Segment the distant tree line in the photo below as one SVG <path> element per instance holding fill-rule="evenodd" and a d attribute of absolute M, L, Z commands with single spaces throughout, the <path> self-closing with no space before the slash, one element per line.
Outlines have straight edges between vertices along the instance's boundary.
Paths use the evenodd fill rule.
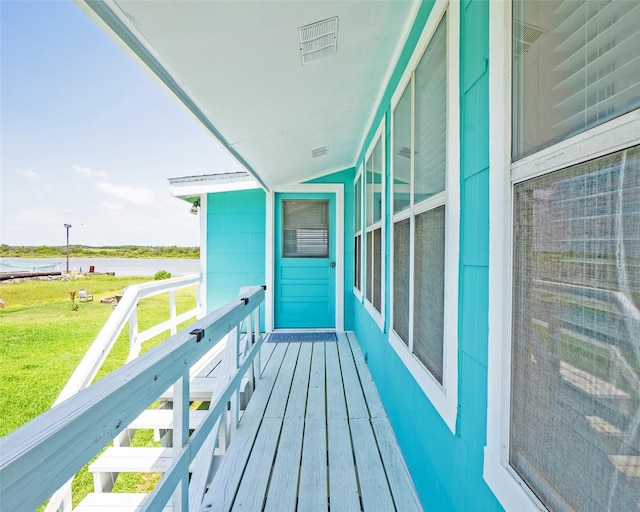
<path fill-rule="evenodd" d="M 96 247 L 80 245 L 69 245 L 69 253 L 70 257 L 108 257 L 131 258 L 199 258 L 199 247 L 159 246 L 135 246 L 131 245 L 117 246 L 104 246 Z M 50 258 L 66 257 L 66 246 L 10 246 L 6 244 L 0 244 L 0 257 L 13 257 Z"/>

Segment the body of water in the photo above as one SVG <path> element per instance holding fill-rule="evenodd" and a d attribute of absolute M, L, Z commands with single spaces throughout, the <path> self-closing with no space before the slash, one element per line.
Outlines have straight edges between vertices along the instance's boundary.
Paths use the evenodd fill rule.
<path fill-rule="evenodd" d="M 71 258 L 69 260 L 69 271 L 88 272 L 93 265 L 95 273 L 115 272 L 116 276 L 153 276 L 157 271 L 164 270 L 171 273 L 173 277 L 200 272 L 200 259 L 146 258 Z M 66 258 L 0 258 L 0 272 L 35 271 L 66 271 Z"/>

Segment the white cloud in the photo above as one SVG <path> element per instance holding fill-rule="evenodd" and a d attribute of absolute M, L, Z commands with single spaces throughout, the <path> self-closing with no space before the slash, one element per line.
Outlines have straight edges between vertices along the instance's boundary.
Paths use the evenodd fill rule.
<path fill-rule="evenodd" d="M 101 206 L 104 210 L 115 211 L 122 211 L 123 207 L 122 203 L 114 201 L 102 201 Z"/>
<path fill-rule="evenodd" d="M 39 180 L 40 176 L 36 173 L 35 169 L 16 169 L 15 173 L 25 178 L 32 180 Z"/>
<path fill-rule="evenodd" d="M 92 177 L 101 177 L 103 178 L 107 176 L 106 172 L 99 170 L 95 170 L 89 167 L 82 167 L 78 165 L 73 165 L 72 168 L 78 175 Z"/>
<path fill-rule="evenodd" d="M 142 187 L 123 185 L 117 185 L 107 182 L 98 182 L 97 185 L 100 190 L 107 194 L 111 195 L 135 205 L 146 205 L 154 203 L 154 200 L 156 195 L 153 189 Z"/>

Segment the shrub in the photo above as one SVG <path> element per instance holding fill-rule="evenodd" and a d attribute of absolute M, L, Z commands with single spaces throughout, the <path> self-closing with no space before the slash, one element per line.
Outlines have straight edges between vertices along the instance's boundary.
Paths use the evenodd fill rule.
<path fill-rule="evenodd" d="M 164 270 L 160 270 L 154 275 L 154 279 L 156 280 L 160 280 L 167 279 L 171 278 L 171 273 Z"/>

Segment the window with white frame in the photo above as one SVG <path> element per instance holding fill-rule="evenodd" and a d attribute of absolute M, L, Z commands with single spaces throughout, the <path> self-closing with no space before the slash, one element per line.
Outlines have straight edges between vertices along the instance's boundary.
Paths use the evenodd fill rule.
<path fill-rule="evenodd" d="M 384 125 L 384 119 L 376 137 L 372 148 L 367 156 L 365 166 L 365 268 L 365 283 L 364 287 L 366 300 L 373 308 L 378 316 L 382 318 L 383 311 L 384 277 L 383 269 L 384 251 L 383 223 L 384 219 L 384 178 L 385 174 L 384 155 L 384 138 L 381 132 Z"/>
<path fill-rule="evenodd" d="M 393 111 L 393 261 L 392 284 L 393 288 L 392 327 L 394 333 L 439 383 L 443 385 L 444 363 L 445 284 L 445 230 L 447 214 L 447 58 L 446 15 L 439 22 L 423 54 Z"/>
<path fill-rule="evenodd" d="M 511 145 L 512 261 L 510 325 L 504 329 L 509 368 L 502 381 L 510 390 L 508 401 L 497 408 L 508 413 L 501 438 L 488 443 L 506 447 L 501 462 L 514 478 L 513 489 L 524 489 L 531 502 L 551 510 L 637 510 L 640 502 L 640 114 L 640 33 L 640 3 L 621 0 L 532 2 L 519 0 L 512 5 L 512 60 L 513 64 Z M 508 495 L 492 479 L 498 497 Z"/>
<path fill-rule="evenodd" d="M 359 172 L 355 179 L 354 188 L 354 284 L 354 289 L 357 295 L 361 297 L 362 283 L 362 199 L 362 172 Z"/>

